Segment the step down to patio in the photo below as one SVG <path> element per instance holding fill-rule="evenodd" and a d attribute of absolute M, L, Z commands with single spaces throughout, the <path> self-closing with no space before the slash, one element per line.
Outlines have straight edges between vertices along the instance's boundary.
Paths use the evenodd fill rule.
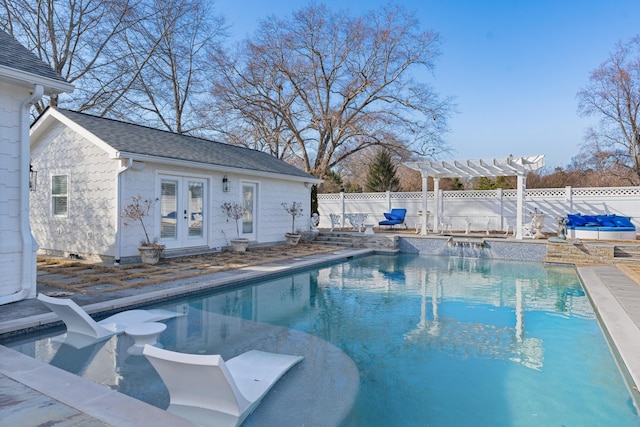
<path fill-rule="evenodd" d="M 352 233 L 328 232 L 319 232 L 315 239 L 314 238 L 314 243 L 328 245 L 344 247 L 354 247 Z"/>
<path fill-rule="evenodd" d="M 378 233 L 370 234 L 354 232 L 324 232 L 320 231 L 314 240 L 315 244 L 354 248 L 365 248 L 383 251 L 395 251 L 398 249 L 399 239 L 397 235 L 386 233 Z"/>
<path fill-rule="evenodd" d="M 631 258 L 636 259 L 640 261 L 640 245 L 614 245 L 614 258 Z"/>

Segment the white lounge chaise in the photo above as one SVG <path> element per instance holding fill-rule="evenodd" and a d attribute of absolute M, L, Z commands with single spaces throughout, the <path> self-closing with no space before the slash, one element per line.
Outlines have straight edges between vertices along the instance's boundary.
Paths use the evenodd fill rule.
<path fill-rule="evenodd" d="M 127 327 L 141 323 L 162 321 L 182 315 L 168 310 L 159 309 L 145 310 L 136 309 L 123 311 L 97 322 L 83 309 L 71 299 L 50 297 L 41 293 L 36 297 L 51 310 L 65 323 L 67 330 L 64 342 L 78 348 L 109 338 L 114 335 L 123 333 Z"/>
<path fill-rule="evenodd" d="M 220 355 L 198 355 L 175 352 L 146 345 L 143 352 L 163 380 L 169 392 L 170 400 L 168 411 L 202 426 L 239 426 L 260 403 L 263 398 L 278 380 L 292 367 L 303 360 L 303 356 L 296 356 L 272 353 L 255 350 L 248 351 L 225 362 Z"/>

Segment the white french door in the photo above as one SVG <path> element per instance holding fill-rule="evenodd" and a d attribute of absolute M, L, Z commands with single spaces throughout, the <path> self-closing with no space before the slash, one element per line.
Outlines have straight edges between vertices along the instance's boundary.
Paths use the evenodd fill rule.
<path fill-rule="evenodd" d="M 206 179 L 162 175 L 160 179 L 160 242 L 170 249 L 198 246 L 207 245 L 207 219 Z"/>

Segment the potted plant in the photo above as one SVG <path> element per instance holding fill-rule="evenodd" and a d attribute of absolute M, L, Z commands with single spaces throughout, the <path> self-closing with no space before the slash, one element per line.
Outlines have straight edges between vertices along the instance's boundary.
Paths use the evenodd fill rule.
<path fill-rule="evenodd" d="M 285 237 L 287 244 L 292 245 L 297 245 L 300 239 L 301 235 L 295 231 L 295 218 L 302 216 L 303 212 L 302 205 L 300 202 L 294 202 L 290 204 L 286 203 L 281 203 L 286 212 L 292 216 L 292 228 L 290 233 L 285 233 Z"/>
<path fill-rule="evenodd" d="M 235 220 L 236 226 L 236 231 L 237 239 L 231 239 L 231 244 L 234 252 L 245 252 L 249 243 L 249 240 L 245 238 L 240 238 L 239 233 L 239 222 L 243 217 L 245 210 L 243 206 L 236 202 L 225 202 L 221 207 L 223 211 L 227 217 L 227 221 L 231 219 Z"/>
<path fill-rule="evenodd" d="M 159 199 L 144 199 L 139 195 L 132 197 L 132 202 L 125 207 L 120 217 L 133 221 L 131 223 L 123 221 L 124 226 L 129 226 L 139 222 L 142 227 L 144 234 L 144 238 L 140 243 L 138 250 L 143 263 L 154 265 L 158 263 L 165 246 L 161 244 L 157 243 L 157 239 L 150 239 L 143 219 L 150 214 L 151 210 Z"/>

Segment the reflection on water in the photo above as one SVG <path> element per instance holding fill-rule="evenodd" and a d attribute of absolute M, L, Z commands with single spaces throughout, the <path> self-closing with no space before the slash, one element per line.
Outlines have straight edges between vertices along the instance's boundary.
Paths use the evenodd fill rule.
<path fill-rule="evenodd" d="M 164 307 L 187 314 L 166 322 L 169 328 L 159 337 L 163 347 L 196 354 L 220 354 L 227 359 L 252 348 L 305 353 L 300 375 L 312 374 L 300 395 L 308 394 L 307 411 L 321 411 L 335 404 L 336 388 L 348 382 L 332 376 L 339 359 L 330 359 L 323 347 L 307 345 L 312 336 L 330 342 L 347 354 L 357 365 L 360 390 L 353 409 L 342 425 L 393 425 L 401 418 L 404 425 L 637 425 L 639 421 L 576 274 L 572 268 L 478 258 L 403 255 L 367 257 L 274 279 L 262 284 L 180 300 Z M 49 336 L 17 340 L 8 345 L 30 355 L 159 406 L 166 405 L 166 394 L 144 358 L 126 354 L 131 338 L 122 335 L 78 351 Z M 294 380 L 282 382 L 284 387 L 296 385 Z"/>

